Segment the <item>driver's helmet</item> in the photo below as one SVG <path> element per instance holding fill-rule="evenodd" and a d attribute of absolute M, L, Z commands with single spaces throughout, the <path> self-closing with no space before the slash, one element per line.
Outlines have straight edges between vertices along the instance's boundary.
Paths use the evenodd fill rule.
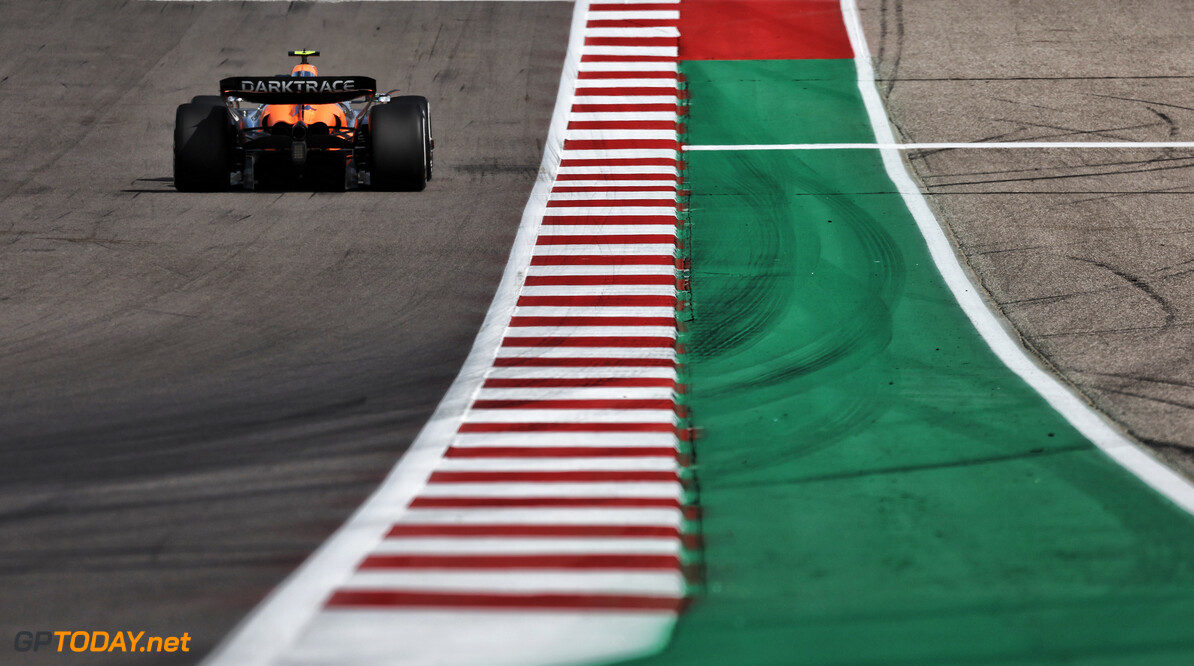
<path fill-rule="evenodd" d="M 292 125 L 302 122 L 309 126 L 318 123 L 323 123 L 330 128 L 346 127 L 346 116 L 342 108 L 336 104 L 308 105 L 283 105 L 275 104 L 266 106 L 261 112 L 261 127 L 269 127 L 279 123 L 286 123 Z M 314 64 L 306 63 L 301 63 L 294 66 L 291 73 L 291 77 L 313 77 L 318 76 L 318 70 Z"/>
<path fill-rule="evenodd" d="M 318 76 L 318 72 L 316 67 L 314 64 L 306 63 L 301 63 L 294 66 L 291 73 L 291 77 L 311 77 Z"/>

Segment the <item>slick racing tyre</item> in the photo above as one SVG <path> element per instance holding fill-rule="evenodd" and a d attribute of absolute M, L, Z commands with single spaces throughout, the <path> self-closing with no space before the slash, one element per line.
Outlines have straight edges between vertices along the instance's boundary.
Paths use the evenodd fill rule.
<path fill-rule="evenodd" d="M 203 191 L 221 191 L 230 189 L 232 128 L 225 107 L 202 104 L 190 103 L 178 106 L 174 134 L 174 183 L 177 190 L 186 192 Z"/>
<path fill-rule="evenodd" d="M 375 106 L 370 111 L 369 125 L 370 129 L 371 184 L 374 189 L 396 191 L 423 191 L 427 182 L 428 149 L 427 126 L 424 114 L 417 97 L 398 97 L 389 103 Z"/>
<path fill-rule="evenodd" d="M 433 156 L 434 144 L 429 103 L 425 97 L 419 96 L 402 96 L 395 98 L 395 101 L 406 100 L 412 100 L 408 103 L 416 104 L 420 109 L 424 125 L 425 149 L 425 164 L 426 180 L 431 181 L 433 173 Z"/>

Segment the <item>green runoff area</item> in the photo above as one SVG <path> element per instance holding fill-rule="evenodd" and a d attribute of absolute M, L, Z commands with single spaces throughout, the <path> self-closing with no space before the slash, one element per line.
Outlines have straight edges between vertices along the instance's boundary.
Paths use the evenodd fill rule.
<path fill-rule="evenodd" d="M 680 617 L 671 643 L 641 665 L 862 664 L 1194 664 L 1194 519 L 1107 458 L 999 361 L 977 334 L 935 268 L 913 218 L 887 176 L 877 150 L 695 151 L 686 153 L 689 200 L 686 246 L 691 262 L 691 308 L 687 324 L 688 402 L 699 433 L 695 446 L 703 521 L 705 580 L 692 606 Z M 680 65 L 688 86 L 687 144 L 874 142 L 851 58 L 789 60 L 685 60 Z"/>

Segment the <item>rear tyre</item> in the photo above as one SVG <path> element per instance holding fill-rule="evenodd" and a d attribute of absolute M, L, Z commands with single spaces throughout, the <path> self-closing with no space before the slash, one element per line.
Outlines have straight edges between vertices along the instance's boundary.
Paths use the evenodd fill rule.
<path fill-rule="evenodd" d="M 208 106 L 226 106 L 224 97 L 217 95 L 200 95 L 192 97 L 191 101 L 192 104 L 198 104 Z"/>
<path fill-rule="evenodd" d="M 174 184 L 178 191 L 221 191 L 230 189 L 232 128 L 225 108 L 193 103 L 180 105 L 177 109 L 174 136 Z"/>
<path fill-rule="evenodd" d="M 423 119 L 425 143 L 425 168 L 426 180 L 431 181 L 433 174 L 433 158 L 434 144 L 429 103 L 425 97 L 419 96 L 401 96 L 394 99 L 396 100 L 409 100 L 418 106 Z"/>
<path fill-rule="evenodd" d="M 369 122 L 370 130 L 371 184 L 374 189 L 396 191 L 422 191 L 426 187 L 428 158 L 425 116 L 417 100 L 423 98 L 399 97 L 389 103 L 375 106 L 370 111 Z"/>

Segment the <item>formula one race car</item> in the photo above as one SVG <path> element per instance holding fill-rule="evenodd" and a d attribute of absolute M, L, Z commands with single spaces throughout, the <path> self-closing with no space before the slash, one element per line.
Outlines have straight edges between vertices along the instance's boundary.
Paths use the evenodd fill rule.
<path fill-rule="evenodd" d="M 422 191 L 432 176 L 433 148 L 429 105 L 426 97 L 378 94 L 375 79 L 361 76 L 320 76 L 310 61 L 319 51 L 291 51 L 288 55 L 302 58 L 289 75 L 229 77 L 220 82 L 220 96 L 200 95 L 177 108 L 174 135 L 174 184 L 179 191 L 221 191 L 237 185 L 251 191 L 260 187 L 287 187 L 295 184 L 322 189 L 352 189 L 364 185 L 378 190 Z"/>

